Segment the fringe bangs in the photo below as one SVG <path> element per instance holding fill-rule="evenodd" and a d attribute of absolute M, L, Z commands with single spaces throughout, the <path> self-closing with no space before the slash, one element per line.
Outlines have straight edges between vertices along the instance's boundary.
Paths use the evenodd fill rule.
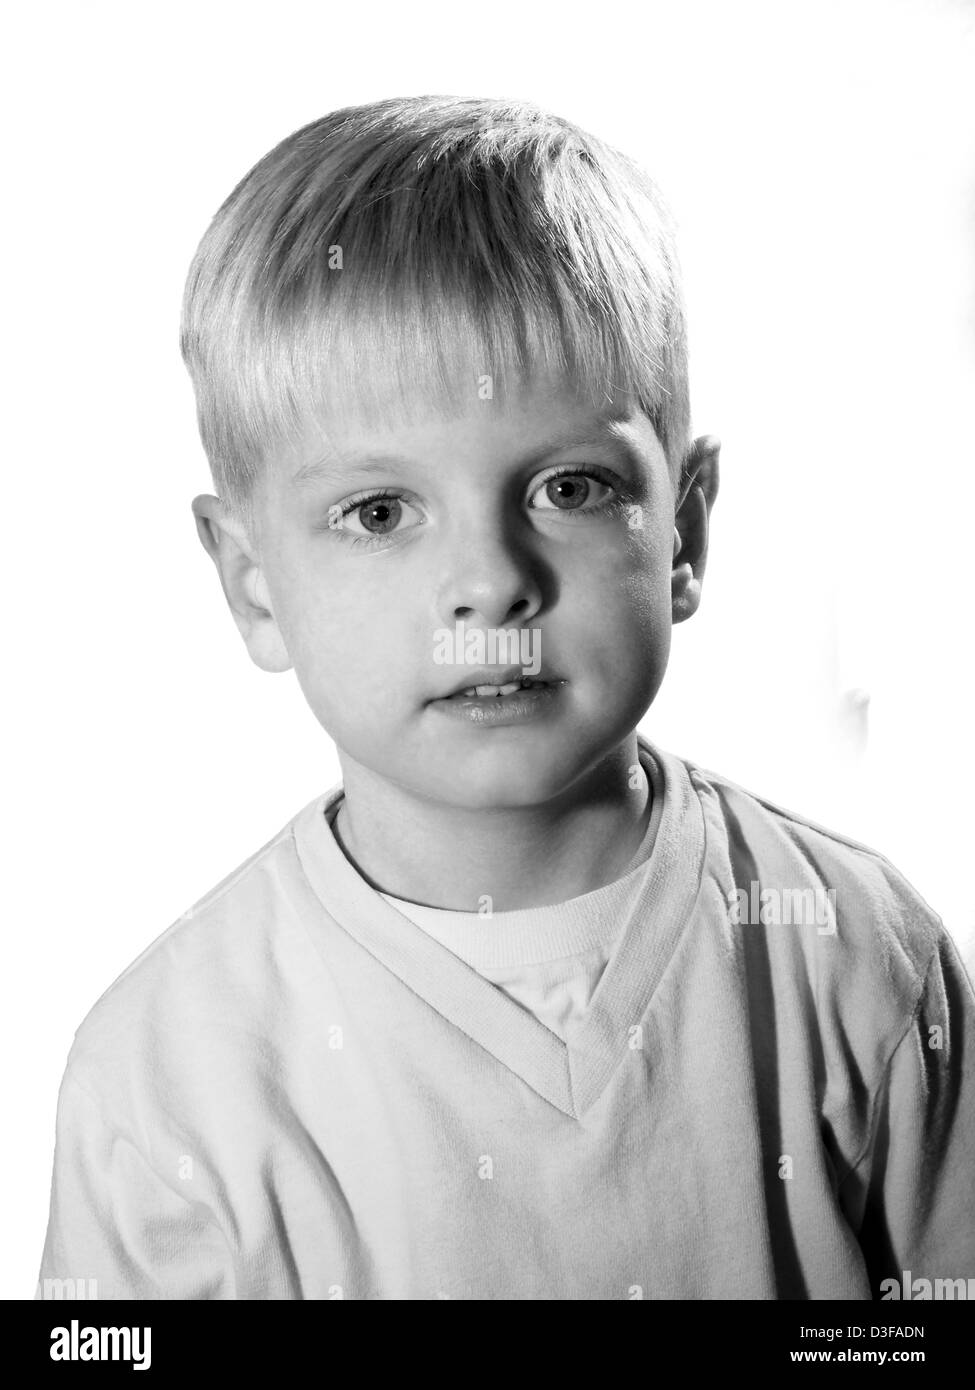
<path fill-rule="evenodd" d="M 537 108 L 448 98 L 419 98 L 345 109 L 291 136 L 256 165 L 222 206 L 196 253 L 184 298 L 181 346 L 196 389 L 200 431 L 218 490 L 238 515 L 246 515 L 252 486 L 276 449 L 297 439 L 313 421 L 369 419 L 388 425 L 463 412 L 478 400 L 513 397 L 540 380 L 566 380 L 597 408 L 626 395 L 651 417 L 676 479 L 689 441 L 685 324 L 671 220 L 649 178 L 622 156 Z"/>

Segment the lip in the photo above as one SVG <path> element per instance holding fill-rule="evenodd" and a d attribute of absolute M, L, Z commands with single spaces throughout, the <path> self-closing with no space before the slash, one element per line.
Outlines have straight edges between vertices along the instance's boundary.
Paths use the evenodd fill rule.
<path fill-rule="evenodd" d="M 448 699 L 478 685 L 494 685 L 501 686 L 515 682 L 519 682 L 525 677 L 524 668 L 520 666 L 510 666 L 503 668 L 472 668 L 466 672 L 464 678 L 438 699 Z M 530 675 L 528 679 L 541 681 L 551 684 L 555 683 L 561 678 L 540 670 L 536 675 Z M 499 697 L 481 697 L 494 700 Z"/>
<path fill-rule="evenodd" d="M 521 723 L 542 717 L 556 710 L 561 702 L 561 693 L 568 682 L 554 677 L 550 684 L 517 692 L 507 696 L 470 696 L 459 698 L 443 697 L 430 702 L 430 708 L 449 717 L 488 727 L 496 727 Z M 482 684 L 494 682 L 479 681 Z"/>

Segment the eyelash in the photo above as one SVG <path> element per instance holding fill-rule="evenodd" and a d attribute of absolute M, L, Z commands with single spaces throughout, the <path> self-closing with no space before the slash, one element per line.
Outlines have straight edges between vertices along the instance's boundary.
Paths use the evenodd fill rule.
<path fill-rule="evenodd" d="M 536 493 L 549 483 L 560 477 L 583 477 L 590 478 L 612 488 L 616 494 L 593 506 L 582 509 L 570 509 L 562 515 L 577 516 L 580 510 L 583 515 L 601 514 L 624 506 L 627 498 L 607 470 L 597 469 L 591 466 L 588 470 L 570 466 L 565 466 L 548 475 L 539 486 Z M 399 533 L 395 532 L 375 536 L 350 534 L 339 527 L 326 527 L 346 542 L 356 546 L 364 545 L 369 548 L 383 547 L 394 540 Z M 342 507 L 340 515 L 342 519 L 369 503 L 390 498 L 400 499 L 404 495 L 392 489 L 381 489 L 352 498 Z"/>

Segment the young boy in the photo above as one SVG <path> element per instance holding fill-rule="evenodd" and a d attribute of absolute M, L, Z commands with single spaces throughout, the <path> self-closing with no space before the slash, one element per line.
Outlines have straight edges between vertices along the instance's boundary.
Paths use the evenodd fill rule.
<path fill-rule="evenodd" d="M 343 782 L 315 799 L 145 950 L 98 1001 L 77 1032 L 60 1092 L 51 1209 L 39 1296 L 57 1280 L 93 1281 L 98 1299 L 878 1299 L 920 1281 L 975 1281 L 975 998 L 939 918 L 884 858 L 656 747 L 635 731 L 664 678 L 672 626 L 697 610 L 718 473 L 718 441 L 690 436 L 684 320 L 672 225 L 651 182 L 629 160 L 562 120 L 522 103 L 416 97 L 339 110 L 288 137 L 244 178 L 216 214 L 190 269 L 181 335 L 218 496 L 194 499 L 195 521 L 251 657 L 264 671 L 294 670 L 312 710 L 338 748 Z"/>

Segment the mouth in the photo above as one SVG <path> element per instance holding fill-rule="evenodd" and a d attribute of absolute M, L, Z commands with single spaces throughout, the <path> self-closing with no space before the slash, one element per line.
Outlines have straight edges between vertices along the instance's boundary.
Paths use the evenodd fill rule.
<path fill-rule="evenodd" d="M 541 678 L 524 676 L 516 669 L 499 673 L 471 672 L 470 684 L 456 687 L 453 691 L 437 698 L 450 701 L 458 701 L 471 698 L 505 700 L 526 690 L 544 689 L 566 684 L 563 679 L 557 677 Z"/>

